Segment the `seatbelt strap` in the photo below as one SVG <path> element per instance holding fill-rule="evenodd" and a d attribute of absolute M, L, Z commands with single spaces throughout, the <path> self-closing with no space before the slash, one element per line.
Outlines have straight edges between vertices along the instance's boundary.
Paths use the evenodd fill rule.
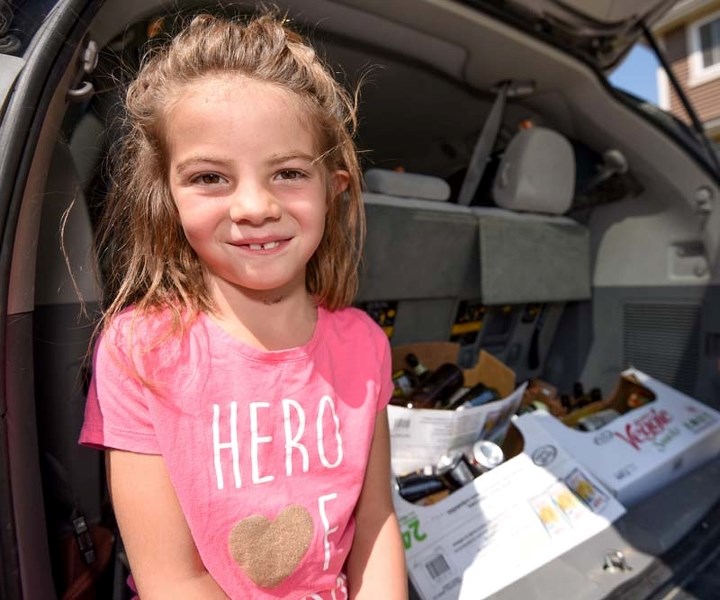
<path fill-rule="evenodd" d="M 507 81 L 498 85 L 497 96 L 476 143 L 468 167 L 458 198 L 458 205 L 469 206 L 476 192 L 485 170 L 500 128 L 507 97 L 511 82 Z"/>
<path fill-rule="evenodd" d="M 59 460 L 49 452 L 45 452 L 44 457 L 50 479 L 54 483 L 55 501 L 65 510 L 62 526 L 70 523 L 80 555 L 86 565 L 91 565 L 97 560 L 94 543 L 90 534 L 90 528 L 84 515 L 81 511 L 76 497 L 73 491 L 68 472 Z"/>

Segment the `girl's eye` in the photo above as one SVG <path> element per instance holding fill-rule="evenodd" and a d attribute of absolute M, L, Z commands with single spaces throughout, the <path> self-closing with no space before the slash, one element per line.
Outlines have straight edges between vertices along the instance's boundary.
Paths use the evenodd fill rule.
<path fill-rule="evenodd" d="M 277 173 L 277 178 L 283 180 L 294 180 L 299 179 L 305 176 L 303 172 L 293 169 L 285 169 Z"/>
<path fill-rule="evenodd" d="M 204 173 L 194 177 L 192 181 L 194 183 L 198 183 L 204 185 L 214 185 L 222 183 L 225 180 L 221 176 L 215 173 Z"/>

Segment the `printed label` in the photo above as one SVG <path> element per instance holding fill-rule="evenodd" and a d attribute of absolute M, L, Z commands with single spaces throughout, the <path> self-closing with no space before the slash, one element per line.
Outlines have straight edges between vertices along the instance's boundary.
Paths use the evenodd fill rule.
<path fill-rule="evenodd" d="M 564 480 L 567 485 L 593 512 L 598 513 L 602 512 L 608 503 L 609 499 L 605 493 L 594 485 L 580 469 L 574 468 Z"/>
<path fill-rule="evenodd" d="M 410 550 L 416 542 L 422 542 L 427 538 L 427 534 L 422 532 L 419 518 L 413 513 L 412 513 L 402 518 L 400 524 L 401 532 L 404 546 L 406 550 Z"/>
<path fill-rule="evenodd" d="M 636 450 L 640 451 L 643 444 L 654 442 L 664 434 L 667 433 L 670 424 L 673 420 L 672 416 L 664 409 L 658 410 L 653 408 L 635 420 L 626 424 L 623 432 L 614 431 L 616 436 L 630 445 Z"/>

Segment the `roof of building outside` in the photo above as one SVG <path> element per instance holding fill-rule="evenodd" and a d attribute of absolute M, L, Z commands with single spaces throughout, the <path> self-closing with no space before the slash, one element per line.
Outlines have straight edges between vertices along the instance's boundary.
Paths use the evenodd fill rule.
<path fill-rule="evenodd" d="M 692 21 L 709 13 L 715 10 L 720 10 L 720 0 L 680 0 L 663 17 L 653 24 L 652 29 L 655 35 L 661 35 L 681 24 Z"/>

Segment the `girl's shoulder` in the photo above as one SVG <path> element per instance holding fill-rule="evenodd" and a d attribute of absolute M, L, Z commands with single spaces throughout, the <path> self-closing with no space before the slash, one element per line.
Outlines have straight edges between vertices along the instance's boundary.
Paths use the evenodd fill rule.
<path fill-rule="evenodd" d="M 141 309 L 133 305 L 122 310 L 105 321 L 102 331 L 102 335 L 120 341 L 130 336 L 138 335 L 144 338 L 154 337 L 158 331 L 172 327 L 173 319 L 171 311 L 165 308 L 155 309 Z"/>
<path fill-rule="evenodd" d="M 162 348 L 166 350 L 180 339 L 187 330 L 191 328 L 196 320 L 195 315 L 187 312 L 174 311 L 168 308 L 146 309 L 139 309 L 134 305 L 124 309 L 107 321 L 102 329 L 98 344 L 108 344 L 120 351 L 129 355 L 142 348 L 145 352 Z"/>
<path fill-rule="evenodd" d="M 372 345 L 384 347 L 389 344 L 387 336 L 381 327 L 365 312 L 355 307 L 342 308 L 331 312 L 327 310 L 328 318 L 332 327 L 336 331 L 342 333 L 343 337 L 350 335 L 356 340 L 363 339 L 367 339 Z"/>
<path fill-rule="evenodd" d="M 162 374 L 167 367 L 177 363 L 187 352 L 187 335 L 195 326 L 198 320 L 195 314 L 178 312 L 167 309 L 142 310 L 132 305 L 116 314 L 105 323 L 95 346 L 94 355 L 95 366 L 113 364 L 145 383 L 152 382 Z"/>

